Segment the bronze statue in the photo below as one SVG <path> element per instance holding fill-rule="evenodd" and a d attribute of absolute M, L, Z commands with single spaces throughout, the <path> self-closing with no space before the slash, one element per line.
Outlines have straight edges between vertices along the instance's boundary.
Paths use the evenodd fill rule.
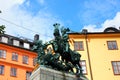
<path fill-rule="evenodd" d="M 4 34 L 5 33 L 5 29 L 4 31 L 5 27 L 6 26 L 2 25 L 0 27 L 0 34 Z"/>
<path fill-rule="evenodd" d="M 68 40 L 69 38 L 67 32 L 71 31 L 68 29 L 70 28 L 66 28 L 62 27 L 61 30 L 61 35 L 62 33 L 61 39 L 63 43 L 63 46 L 65 46 L 64 50 L 66 51 L 64 52 L 68 52 L 69 45 Z"/>
<path fill-rule="evenodd" d="M 35 43 L 32 49 L 32 50 L 37 52 L 38 53 L 37 62 L 37 63 L 41 64 L 45 64 L 44 63 L 43 59 L 45 54 L 44 48 L 45 50 L 47 46 L 43 44 L 42 40 L 38 40 L 33 43 Z"/>
<path fill-rule="evenodd" d="M 75 74 L 83 75 L 82 73 L 82 69 L 80 63 L 79 64 L 81 55 L 76 51 L 72 51 L 70 48 L 69 42 L 68 41 L 69 37 L 67 32 L 71 31 L 68 29 L 70 28 L 66 28 L 62 27 L 61 29 L 61 33 L 60 34 L 59 28 L 60 24 L 57 24 L 57 23 L 52 26 L 54 26 L 54 30 L 53 34 L 54 36 L 54 40 L 52 40 L 44 44 L 43 44 L 41 40 L 36 41 L 34 46 L 33 49 L 35 51 L 38 53 L 38 57 L 37 60 L 39 64 L 44 65 L 48 67 L 50 67 L 54 69 L 61 70 L 59 71 L 71 72 Z M 52 45 L 54 52 L 54 54 L 48 50 L 46 53 L 45 50 L 47 50 L 47 45 Z M 74 72 L 73 68 L 76 68 L 76 72 Z M 61 59 L 58 58 L 62 57 L 61 58 Z"/>

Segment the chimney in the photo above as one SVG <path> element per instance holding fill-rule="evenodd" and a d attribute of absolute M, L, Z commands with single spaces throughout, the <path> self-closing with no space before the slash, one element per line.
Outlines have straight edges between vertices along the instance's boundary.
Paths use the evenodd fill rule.
<path fill-rule="evenodd" d="M 87 29 L 83 29 L 82 32 L 83 33 L 85 34 L 89 31 Z"/>
<path fill-rule="evenodd" d="M 34 37 L 34 41 L 40 40 L 39 39 L 39 35 L 37 33 Z"/>

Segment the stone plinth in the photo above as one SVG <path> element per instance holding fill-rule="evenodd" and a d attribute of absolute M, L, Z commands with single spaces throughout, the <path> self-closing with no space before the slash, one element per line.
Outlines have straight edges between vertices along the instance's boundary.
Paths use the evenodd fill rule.
<path fill-rule="evenodd" d="M 30 80 L 76 80 L 78 79 L 74 76 L 76 75 L 73 75 L 65 73 L 55 70 L 48 68 L 43 67 L 39 67 L 39 68 L 35 70 L 32 74 L 30 78 Z M 82 80 L 86 80 L 88 79 L 84 79 Z"/>

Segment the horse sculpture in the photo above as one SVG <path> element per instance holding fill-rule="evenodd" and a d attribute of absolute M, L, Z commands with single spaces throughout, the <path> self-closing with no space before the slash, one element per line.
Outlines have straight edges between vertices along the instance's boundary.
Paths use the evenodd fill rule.
<path fill-rule="evenodd" d="M 38 53 L 38 59 L 37 57 L 38 64 L 48 66 L 61 71 L 72 72 L 77 74 L 82 75 L 82 69 L 80 63 L 80 58 L 81 56 L 78 52 L 74 51 L 71 50 L 70 47 L 68 40 L 69 38 L 67 32 L 71 31 L 67 28 L 62 27 L 61 30 L 61 35 L 59 29 L 60 24 L 55 24 L 53 25 L 54 27 L 54 31 L 53 36 L 54 34 L 54 40 L 52 40 L 44 44 L 43 44 L 41 40 L 36 41 L 34 46 L 33 49 L 35 51 Z M 52 45 L 54 52 L 54 54 L 48 50 L 47 52 L 44 51 L 48 49 L 47 48 L 48 45 Z M 76 68 L 76 72 L 74 72 L 73 68 Z M 61 60 L 59 59 L 61 56 Z"/>
<path fill-rule="evenodd" d="M 53 45 L 52 46 L 54 50 L 54 51 L 56 54 L 60 54 L 63 62 L 64 60 L 67 64 L 69 61 L 71 63 L 75 66 L 76 70 L 77 75 L 78 74 L 82 74 L 82 69 L 80 63 L 80 58 L 81 56 L 78 52 L 74 51 L 71 50 L 68 42 L 69 37 L 68 36 L 67 32 L 70 31 L 68 28 L 64 28 L 64 27 L 61 28 L 61 32 L 62 36 L 60 35 L 59 30 L 59 24 L 55 24 L 53 25 L 55 29 L 54 30 L 54 34 L 53 32 L 55 39 L 49 43 Z"/>
<path fill-rule="evenodd" d="M 60 60 L 59 61 L 60 54 L 55 53 L 57 54 L 52 54 L 52 53 L 48 48 L 47 50 L 47 45 L 49 44 L 44 44 L 43 45 L 42 40 L 37 40 L 34 45 L 32 49 L 34 51 L 38 53 L 37 62 L 37 64 L 43 65 L 47 67 L 52 67 L 50 68 L 57 69 L 58 70 L 67 72 L 73 68 L 73 65 L 70 63 L 66 63 Z M 46 49 L 47 51 L 48 52 L 45 51 Z"/>

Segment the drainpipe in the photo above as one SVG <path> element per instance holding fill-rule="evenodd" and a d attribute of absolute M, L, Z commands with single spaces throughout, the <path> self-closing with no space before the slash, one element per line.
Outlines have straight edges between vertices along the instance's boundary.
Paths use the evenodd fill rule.
<path fill-rule="evenodd" d="M 82 32 L 84 33 L 85 37 L 86 46 L 87 50 L 88 59 L 90 71 L 91 80 L 93 80 L 93 76 L 92 72 L 91 63 L 89 51 L 88 43 L 87 38 L 88 40 L 87 33 L 88 32 L 87 29 L 84 29 Z"/>

